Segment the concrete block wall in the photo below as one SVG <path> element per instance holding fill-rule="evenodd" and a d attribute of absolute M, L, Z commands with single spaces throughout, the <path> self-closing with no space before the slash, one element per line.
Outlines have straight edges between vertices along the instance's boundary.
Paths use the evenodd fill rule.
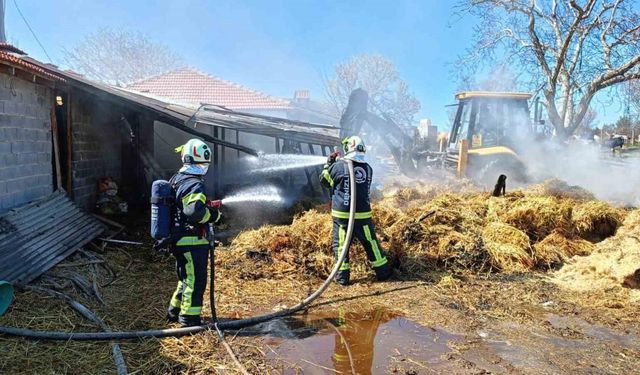
<path fill-rule="evenodd" d="M 51 194 L 53 190 L 53 177 L 51 127 L 50 112 L 53 106 L 53 94 L 51 89 L 22 79 L 4 74 L 0 74 L 0 213 Z"/>
<path fill-rule="evenodd" d="M 71 107 L 72 129 L 72 164 L 73 196 L 74 200 L 79 206 L 91 211 L 95 205 L 97 194 L 97 184 L 100 179 L 108 176 L 114 178 L 117 182 L 121 181 L 122 138 L 116 126 L 120 126 L 117 122 L 118 111 L 106 111 L 88 100 L 72 99 Z"/>

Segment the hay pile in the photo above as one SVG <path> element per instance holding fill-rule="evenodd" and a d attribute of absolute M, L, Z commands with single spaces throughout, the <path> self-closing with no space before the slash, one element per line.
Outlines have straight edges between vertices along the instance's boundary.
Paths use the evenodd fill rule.
<path fill-rule="evenodd" d="M 588 256 L 574 259 L 554 275 L 554 281 L 559 285 L 568 289 L 578 291 L 598 290 L 607 291 L 619 291 L 623 288 L 629 288 L 633 298 L 640 301 L 640 276 L 640 210 L 634 210 L 626 218 L 622 226 L 615 235 L 595 245 L 592 253 Z"/>
<path fill-rule="evenodd" d="M 331 215 L 327 213 L 320 213 L 315 208 L 294 219 L 293 224 L 286 226 L 277 226 L 267 225 L 257 229 L 243 232 L 234 241 L 232 250 L 220 253 L 221 264 L 225 269 L 238 270 L 240 279 L 256 279 L 299 272 L 303 270 L 320 277 L 331 270 L 333 259 L 330 255 L 332 236 L 332 228 Z"/>
<path fill-rule="evenodd" d="M 441 186 L 421 185 L 415 188 L 397 188 L 385 192 L 383 198 L 373 204 L 374 220 L 376 224 L 378 237 L 392 264 L 406 275 L 421 277 L 426 270 L 441 267 L 456 272 L 503 272 L 507 273 L 556 268 L 574 255 L 588 255 L 594 250 L 594 243 L 614 234 L 626 215 L 626 211 L 592 199 L 588 192 L 554 180 L 528 189 L 511 192 L 504 197 L 491 197 L 485 192 L 471 191 L 467 186 L 447 191 Z M 240 277 L 251 280 L 261 277 L 283 277 L 294 274 L 302 274 L 326 277 L 332 265 L 331 234 L 331 216 L 311 209 L 295 219 L 291 226 L 267 226 L 240 234 L 234 241 L 229 251 L 221 255 L 221 263 L 229 270 L 237 269 Z M 367 271 L 366 259 L 359 244 L 351 249 L 351 263 L 355 273 Z"/>

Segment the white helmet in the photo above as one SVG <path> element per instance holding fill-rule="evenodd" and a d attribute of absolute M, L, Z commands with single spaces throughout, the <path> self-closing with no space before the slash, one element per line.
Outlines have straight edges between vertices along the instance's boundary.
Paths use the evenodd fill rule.
<path fill-rule="evenodd" d="M 207 164 L 211 162 L 211 151 L 207 144 L 202 141 L 198 139 L 190 139 L 187 143 L 175 149 L 176 151 L 181 153 L 181 161 L 185 164 L 200 164 L 207 163 Z"/>
<path fill-rule="evenodd" d="M 366 150 L 364 142 L 360 137 L 356 136 L 346 137 L 342 142 L 344 155 L 344 159 L 350 159 L 355 161 L 359 161 L 363 162 Z"/>
<path fill-rule="evenodd" d="M 184 165 L 179 172 L 196 175 L 205 175 L 211 162 L 211 150 L 207 144 L 198 139 L 190 139 L 187 143 L 176 148 L 175 151 L 181 153 L 181 159 Z"/>

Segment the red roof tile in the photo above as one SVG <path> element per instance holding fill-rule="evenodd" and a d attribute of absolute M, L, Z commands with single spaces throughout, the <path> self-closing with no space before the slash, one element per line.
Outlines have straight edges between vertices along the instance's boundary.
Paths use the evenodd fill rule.
<path fill-rule="evenodd" d="M 26 53 L 20 49 L 8 43 L 4 42 L 0 42 L 0 50 L 8 52 L 11 52 L 16 53 L 22 55 L 26 55 Z"/>
<path fill-rule="evenodd" d="M 64 78 L 58 76 L 50 73 L 46 71 L 38 66 L 10 53 L 0 51 L 0 61 L 3 61 L 15 66 L 29 71 L 46 78 L 54 80 L 65 81 Z"/>
<path fill-rule="evenodd" d="M 249 89 L 237 84 L 188 68 L 183 68 L 129 84 L 128 89 L 181 102 L 199 104 L 203 103 L 219 105 L 231 109 L 283 109 L 290 108 L 290 100 L 270 96 L 260 92 Z"/>

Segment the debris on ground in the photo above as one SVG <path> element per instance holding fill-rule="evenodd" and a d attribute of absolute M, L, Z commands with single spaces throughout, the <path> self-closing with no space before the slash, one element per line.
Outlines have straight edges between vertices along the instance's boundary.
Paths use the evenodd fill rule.
<path fill-rule="evenodd" d="M 47 197 L 16 208 L 0 216 L 0 280 L 8 281 L 15 285 L 26 285 L 52 267 L 59 263 L 96 237 L 103 233 L 105 228 L 102 224 L 84 212 L 69 198 L 64 190 L 58 190 Z"/>

